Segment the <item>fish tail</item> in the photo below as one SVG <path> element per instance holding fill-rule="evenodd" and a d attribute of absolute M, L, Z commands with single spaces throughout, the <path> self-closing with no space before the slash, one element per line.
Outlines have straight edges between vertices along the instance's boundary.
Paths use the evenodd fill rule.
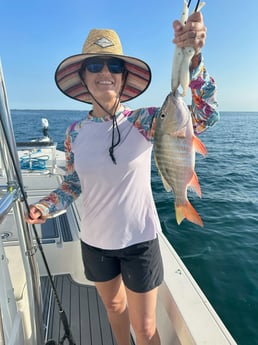
<path fill-rule="evenodd" d="M 207 154 L 207 150 L 205 146 L 199 138 L 195 136 L 193 136 L 193 145 L 196 151 L 204 156 L 208 155 Z"/>
<path fill-rule="evenodd" d="M 193 223 L 194 223 L 202 227 L 203 227 L 203 223 L 201 218 L 197 212 L 193 207 L 189 201 L 187 200 L 185 205 L 177 206 L 175 207 L 176 211 L 176 219 L 179 226 L 183 220 L 185 218 Z"/>

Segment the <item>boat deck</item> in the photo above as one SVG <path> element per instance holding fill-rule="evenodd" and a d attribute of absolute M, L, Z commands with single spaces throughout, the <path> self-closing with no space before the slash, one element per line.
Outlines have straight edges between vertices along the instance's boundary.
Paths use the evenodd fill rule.
<path fill-rule="evenodd" d="M 116 343 L 107 316 L 104 306 L 94 286 L 80 284 L 74 281 L 69 274 L 62 274 L 53 277 L 57 292 L 64 310 L 68 319 L 74 342 L 78 345 L 116 345 Z M 52 291 L 48 276 L 41 276 L 43 311 L 43 316 L 45 331 L 45 340 L 53 339 L 57 342 L 61 340 L 64 335 L 64 329 L 59 317 L 59 308 Z M 135 345 L 133 339 L 131 339 L 131 345 Z"/>

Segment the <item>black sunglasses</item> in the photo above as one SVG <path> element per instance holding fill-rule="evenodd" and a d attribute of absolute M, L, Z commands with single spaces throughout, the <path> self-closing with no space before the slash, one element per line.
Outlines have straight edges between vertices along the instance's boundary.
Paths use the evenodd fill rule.
<path fill-rule="evenodd" d="M 90 58 L 86 58 L 82 66 L 82 70 L 83 70 L 87 69 L 89 72 L 94 73 L 98 73 L 102 71 L 104 67 L 105 63 L 106 64 L 110 73 L 119 74 L 119 73 L 123 73 L 125 69 L 125 63 L 122 59 L 116 58 L 109 58 L 109 59 L 98 57 L 94 57 Z"/>

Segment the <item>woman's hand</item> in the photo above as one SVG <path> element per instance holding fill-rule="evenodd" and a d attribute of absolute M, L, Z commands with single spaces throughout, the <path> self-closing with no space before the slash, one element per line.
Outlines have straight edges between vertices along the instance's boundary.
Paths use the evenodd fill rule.
<path fill-rule="evenodd" d="M 30 224 L 40 224 L 45 223 L 46 219 L 42 217 L 42 214 L 40 210 L 33 205 L 31 205 L 30 208 L 30 212 L 26 214 L 25 215 L 25 221 Z"/>
<path fill-rule="evenodd" d="M 173 22 L 174 33 L 175 37 L 174 38 L 173 43 L 175 43 L 177 47 L 191 47 L 195 49 L 195 55 L 199 54 L 202 47 L 204 46 L 205 42 L 207 29 L 204 24 L 203 19 L 201 12 L 196 12 L 189 16 L 187 21 L 185 25 L 182 25 L 180 21 L 177 20 Z"/>

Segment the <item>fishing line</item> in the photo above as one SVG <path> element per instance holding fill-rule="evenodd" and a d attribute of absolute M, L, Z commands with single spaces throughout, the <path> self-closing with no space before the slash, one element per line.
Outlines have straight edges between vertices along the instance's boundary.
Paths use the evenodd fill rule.
<path fill-rule="evenodd" d="M 197 12 L 199 6 L 200 0 L 198 0 L 195 8 L 194 12 Z"/>
<path fill-rule="evenodd" d="M 195 8 L 194 12 L 197 12 L 200 1 L 201 0 L 198 0 Z M 187 6 L 189 9 L 191 2 L 191 0 L 189 0 Z"/>
<path fill-rule="evenodd" d="M 47 273 L 53 292 L 55 298 L 59 309 L 60 318 L 63 324 L 65 334 L 59 344 L 63 344 L 64 340 L 68 339 L 70 345 L 76 345 L 73 339 L 72 333 L 71 332 L 66 314 L 63 308 L 56 289 L 49 267 L 47 261 L 46 257 L 37 232 L 35 224 L 31 224 L 35 238 L 43 260 Z M 22 196 L 24 202 L 28 213 L 30 212 L 30 208 L 27 200 L 27 196 L 23 186 L 22 180 L 21 180 L 15 160 L 8 138 L 5 127 L 2 121 L 1 116 L 0 119 L 2 126 L 4 135 L 7 145 L 10 156 L 17 180 Z M 4 85 L 2 90 L 5 90 Z"/>

